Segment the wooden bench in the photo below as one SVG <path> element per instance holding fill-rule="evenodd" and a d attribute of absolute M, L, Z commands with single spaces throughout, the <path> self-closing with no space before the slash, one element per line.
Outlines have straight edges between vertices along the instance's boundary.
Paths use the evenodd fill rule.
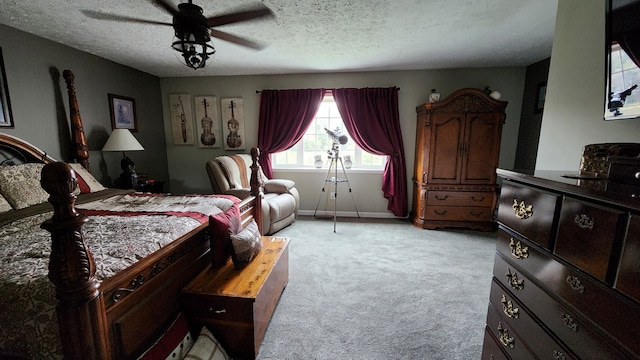
<path fill-rule="evenodd" d="M 181 305 L 191 324 L 199 329 L 202 325 L 206 325 L 220 342 L 230 356 L 240 359 L 255 359 L 259 351 L 266 329 L 281 295 L 288 282 L 288 238 L 262 236 L 262 250 L 246 267 L 240 270 L 236 269 L 230 258 L 222 268 L 213 268 L 209 266 L 204 270 L 183 289 L 181 295 Z"/>

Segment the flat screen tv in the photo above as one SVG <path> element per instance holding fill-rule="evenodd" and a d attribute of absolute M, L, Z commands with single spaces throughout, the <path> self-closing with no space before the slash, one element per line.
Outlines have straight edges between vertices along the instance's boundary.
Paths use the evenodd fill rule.
<path fill-rule="evenodd" d="M 631 119 L 640 118 L 640 0 L 608 0 L 606 15 L 606 64 L 607 94 L 604 120 Z"/>

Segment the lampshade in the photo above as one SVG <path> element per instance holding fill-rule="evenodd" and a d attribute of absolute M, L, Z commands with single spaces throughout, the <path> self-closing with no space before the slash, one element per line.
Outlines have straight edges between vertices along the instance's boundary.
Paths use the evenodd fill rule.
<path fill-rule="evenodd" d="M 145 150 L 142 146 L 128 129 L 114 129 L 101 151 L 136 151 Z"/>

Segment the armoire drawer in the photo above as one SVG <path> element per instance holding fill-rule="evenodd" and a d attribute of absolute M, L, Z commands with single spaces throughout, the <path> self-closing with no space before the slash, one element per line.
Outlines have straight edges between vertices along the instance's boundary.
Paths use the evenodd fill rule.
<path fill-rule="evenodd" d="M 491 207 L 468 207 L 446 206 L 427 206 L 426 211 L 425 219 L 430 220 L 464 221 L 493 221 L 493 212 Z"/>
<path fill-rule="evenodd" d="M 530 240 L 548 249 L 550 248 L 556 208 L 560 199 L 559 195 L 515 184 L 505 181 L 502 186 L 498 211 L 498 221 L 508 227 L 521 234 Z"/>
<path fill-rule="evenodd" d="M 576 359 L 576 357 L 559 343 L 537 323 L 535 319 L 528 311 L 526 307 L 494 278 L 491 285 L 490 302 L 497 311 L 500 312 L 503 320 L 509 327 L 515 329 L 522 337 L 530 351 L 541 359 Z"/>
<path fill-rule="evenodd" d="M 617 229 L 626 226 L 627 216 L 625 212 L 588 203 L 565 197 L 562 203 L 558 228 L 558 233 L 555 248 L 555 254 L 601 280 L 606 281 L 609 263 L 615 241 L 620 241 L 616 237 L 618 233 Z"/>
<path fill-rule="evenodd" d="M 479 207 L 491 207 L 494 201 L 495 193 L 491 192 L 478 192 L 446 191 L 429 191 L 427 195 L 427 206 L 456 206 Z"/>
<path fill-rule="evenodd" d="M 505 287 L 542 322 L 565 344 L 579 357 L 585 359 L 622 359 L 633 358 L 621 350 L 619 345 L 611 338 L 602 332 L 589 320 L 573 308 L 552 298 L 519 268 L 510 264 L 497 253 L 494 265 L 494 277 Z M 625 329 L 632 337 L 635 333 L 629 329 Z M 549 268 L 549 273 L 555 270 Z"/>
<path fill-rule="evenodd" d="M 623 250 L 618 272 L 618 276 L 616 282 L 616 288 L 640 303 L 640 216 L 634 214 L 631 217 Z"/>

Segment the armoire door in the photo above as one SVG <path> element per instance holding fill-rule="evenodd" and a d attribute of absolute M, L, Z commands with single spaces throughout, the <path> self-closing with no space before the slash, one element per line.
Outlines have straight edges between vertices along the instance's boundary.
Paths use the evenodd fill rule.
<path fill-rule="evenodd" d="M 467 113 L 464 139 L 463 146 L 460 181 L 461 184 L 490 184 L 495 183 L 496 179 L 495 169 L 499 158 L 499 152 L 501 137 L 501 129 L 502 115 L 499 113 Z"/>
<path fill-rule="evenodd" d="M 433 113 L 431 119 L 431 139 L 429 153 L 429 158 L 427 182 L 434 184 L 459 184 L 461 179 L 461 168 L 464 133 L 465 129 L 465 118 L 463 113 Z"/>

